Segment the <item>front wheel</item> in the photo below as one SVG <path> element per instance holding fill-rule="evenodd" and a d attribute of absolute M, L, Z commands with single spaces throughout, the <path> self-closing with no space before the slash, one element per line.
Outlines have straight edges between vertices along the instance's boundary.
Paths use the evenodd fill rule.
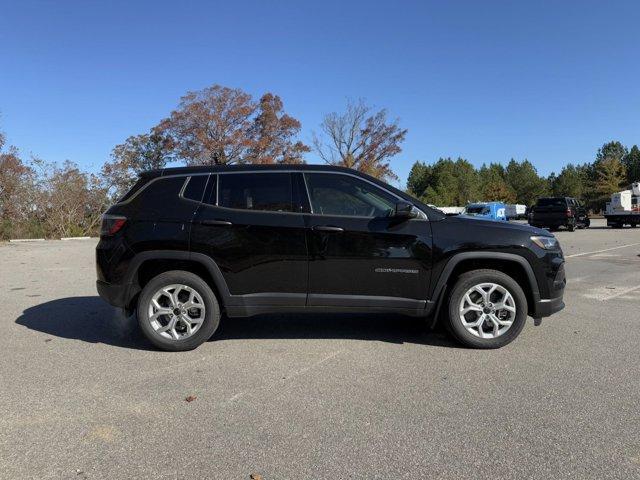
<path fill-rule="evenodd" d="M 200 277 L 190 272 L 177 270 L 162 273 L 153 278 L 143 289 L 138 300 L 137 311 L 138 323 L 145 337 L 155 346 L 165 351 L 184 351 L 194 349 L 212 336 L 219 326 L 220 318 L 220 309 L 217 299 L 208 284 Z"/>
<path fill-rule="evenodd" d="M 485 349 L 498 348 L 508 344 L 518 336 L 526 323 L 527 313 L 527 302 L 525 294 L 517 282 L 509 276 L 496 270 L 483 269 L 468 272 L 460 276 L 453 289 L 449 301 L 449 310 L 448 327 L 453 336 L 460 342 L 468 347 Z"/>

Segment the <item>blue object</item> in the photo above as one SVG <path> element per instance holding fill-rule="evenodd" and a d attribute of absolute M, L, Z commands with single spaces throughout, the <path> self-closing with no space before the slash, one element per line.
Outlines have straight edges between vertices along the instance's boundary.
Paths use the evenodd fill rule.
<path fill-rule="evenodd" d="M 506 221 L 506 205 L 501 202 L 483 202 L 479 203 L 472 203 L 467 205 L 464 212 L 464 215 L 475 216 L 473 217 L 484 218 L 499 221 Z"/>

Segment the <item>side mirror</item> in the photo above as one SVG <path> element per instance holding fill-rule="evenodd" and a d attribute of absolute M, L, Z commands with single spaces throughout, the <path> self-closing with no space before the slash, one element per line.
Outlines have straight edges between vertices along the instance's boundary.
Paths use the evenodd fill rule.
<path fill-rule="evenodd" d="M 395 204 L 395 210 L 393 214 L 393 218 L 409 219 L 417 217 L 417 213 L 414 208 L 414 207 L 411 203 L 404 201 L 400 201 Z"/>

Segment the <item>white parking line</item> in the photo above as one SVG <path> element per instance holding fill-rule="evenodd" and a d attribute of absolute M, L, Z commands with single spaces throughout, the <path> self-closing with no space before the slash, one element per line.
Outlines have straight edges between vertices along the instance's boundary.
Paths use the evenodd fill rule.
<path fill-rule="evenodd" d="M 614 247 L 606 249 L 588 252 L 579 253 L 570 255 L 566 255 L 565 258 L 572 258 L 576 257 L 590 255 L 605 252 L 619 249 L 634 246 L 640 245 L 640 241 L 636 243 L 628 244 Z"/>

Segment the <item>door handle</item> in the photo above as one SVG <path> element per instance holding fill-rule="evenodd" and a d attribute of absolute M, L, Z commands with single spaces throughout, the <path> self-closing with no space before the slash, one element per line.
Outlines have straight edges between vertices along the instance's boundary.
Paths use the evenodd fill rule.
<path fill-rule="evenodd" d="M 213 226 L 229 226 L 233 225 L 232 222 L 224 220 L 204 220 L 200 222 L 202 225 Z"/>
<path fill-rule="evenodd" d="M 326 226 L 322 225 L 324 226 L 313 226 L 312 229 L 316 231 L 330 232 L 337 233 L 343 232 L 344 230 L 343 228 L 334 226 Z"/>

